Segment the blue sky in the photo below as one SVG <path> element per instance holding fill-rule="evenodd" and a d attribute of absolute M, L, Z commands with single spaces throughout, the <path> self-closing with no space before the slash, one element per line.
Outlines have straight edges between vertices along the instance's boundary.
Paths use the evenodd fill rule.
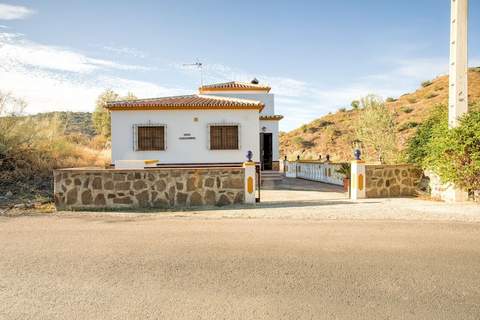
<path fill-rule="evenodd" d="M 398 1 L 394 0 L 278 1 L 20 1 L 0 3 L 0 90 L 9 91 L 26 99 L 29 104 L 27 112 L 32 113 L 54 110 L 93 111 L 96 96 L 107 87 L 124 94 L 129 90 L 141 97 L 149 97 L 195 93 L 200 81 L 198 69 L 182 66 L 200 59 L 204 64 L 204 82 L 214 82 L 235 80 L 248 81 L 254 77 L 271 85 L 276 96 L 276 112 L 285 116 L 281 123 L 281 130 L 289 130 L 329 112 L 348 105 L 350 101 L 373 92 L 386 97 L 399 95 L 416 89 L 421 81 L 446 73 L 448 65 L 450 0 Z M 480 65 L 480 2 L 472 0 L 470 4 L 470 66 Z"/>

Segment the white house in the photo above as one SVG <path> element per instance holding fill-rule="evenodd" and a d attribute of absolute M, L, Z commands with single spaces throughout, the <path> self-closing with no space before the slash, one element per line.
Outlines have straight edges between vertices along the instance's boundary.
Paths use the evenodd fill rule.
<path fill-rule="evenodd" d="M 112 155 L 112 162 L 117 166 L 132 160 L 158 160 L 157 165 L 234 165 L 244 162 L 248 151 L 253 151 L 253 161 L 261 163 L 263 170 L 278 170 L 279 157 L 278 146 L 278 121 L 283 117 L 274 114 L 274 97 L 269 92 L 271 87 L 260 85 L 256 80 L 251 83 L 231 82 L 203 86 L 199 88 L 200 94 L 125 101 L 109 102 L 106 107 L 111 113 Z"/>

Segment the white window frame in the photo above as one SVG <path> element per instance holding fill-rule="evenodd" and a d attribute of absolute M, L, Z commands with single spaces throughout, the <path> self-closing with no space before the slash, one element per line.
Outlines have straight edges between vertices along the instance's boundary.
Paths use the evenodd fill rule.
<path fill-rule="evenodd" d="M 167 150 L 167 126 L 166 124 L 154 123 L 148 122 L 150 123 L 140 124 L 134 124 L 133 127 L 133 148 L 135 152 L 163 152 Z M 162 150 L 139 150 L 138 147 L 138 127 L 164 127 L 164 149 Z"/>
<path fill-rule="evenodd" d="M 207 149 L 211 151 L 230 151 L 241 150 L 241 140 L 242 142 L 241 135 L 241 124 L 239 123 L 224 122 L 220 122 L 218 123 L 209 123 L 207 126 Z M 214 126 L 237 126 L 238 128 L 238 149 L 211 149 L 211 145 L 210 128 L 210 127 Z"/>

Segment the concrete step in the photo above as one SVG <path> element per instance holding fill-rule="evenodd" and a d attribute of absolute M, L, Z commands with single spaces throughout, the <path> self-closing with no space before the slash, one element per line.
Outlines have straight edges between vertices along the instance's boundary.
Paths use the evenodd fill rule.
<path fill-rule="evenodd" d="M 269 181 L 275 181 L 282 180 L 283 178 L 283 174 L 282 172 L 274 171 L 263 171 L 262 170 L 261 175 L 262 182 Z"/>

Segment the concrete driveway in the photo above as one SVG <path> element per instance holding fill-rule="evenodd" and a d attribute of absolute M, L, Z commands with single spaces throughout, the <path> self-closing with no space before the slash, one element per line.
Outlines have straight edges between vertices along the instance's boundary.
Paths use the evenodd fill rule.
<path fill-rule="evenodd" d="M 172 214 L 130 215 L 67 214 L 54 216 L 25 216 L 14 218 L 0 217 L 0 319 L 403 319 L 480 319 L 480 224 L 452 222 L 334 220 L 269 218 L 236 218 L 189 212 L 178 218 Z"/>

